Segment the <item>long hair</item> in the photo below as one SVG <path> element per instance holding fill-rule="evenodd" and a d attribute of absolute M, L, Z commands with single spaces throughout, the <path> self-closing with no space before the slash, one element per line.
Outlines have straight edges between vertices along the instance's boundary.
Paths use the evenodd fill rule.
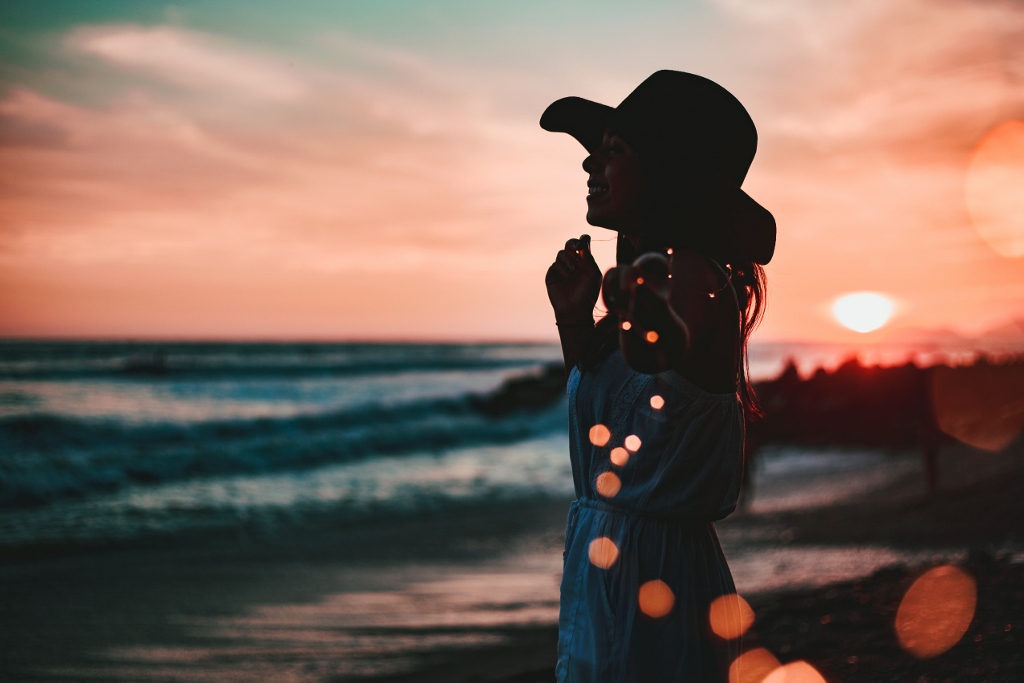
<path fill-rule="evenodd" d="M 713 227 L 704 219 L 709 213 L 701 210 L 702 198 L 694 192 L 693 171 L 681 168 L 676 155 L 646 154 L 640 153 L 642 173 L 640 253 L 668 248 L 689 249 L 714 259 Z M 736 296 L 737 351 L 737 393 L 748 420 L 764 415 L 749 378 L 747 347 L 753 331 L 763 316 L 767 296 L 766 275 L 761 265 L 749 262 L 730 262 L 732 275 L 729 283 Z M 599 321 L 593 330 L 581 341 L 577 356 L 581 373 L 593 369 L 619 347 L 617 317 L 609 313 Z M 639 255 L 621 233 L 618 240 L 617 260 L 620 265 L 630 263 Z"/>

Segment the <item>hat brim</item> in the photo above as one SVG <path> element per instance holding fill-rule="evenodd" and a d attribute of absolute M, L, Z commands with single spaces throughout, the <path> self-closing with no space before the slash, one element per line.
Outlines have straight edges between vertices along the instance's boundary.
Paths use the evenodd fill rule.
<path fill-rule="evenodd" d="M 758 203 L 736 184 L 713 173 L 706 173 L 703 178 L 701 194 L 706 195 L 710 212 L 705 218 L 709 224 L 718 224 L 720 233 L 712 257 L 727 259 L 739 258 L 766 265 L 773 257 L 776 238 L 776 223 L 771 213 Z M 545 131 L 566 133 L 574 137 L 590 154 L 600 146 L 606 129 L 622 123 L 615 108 L 578 97 L 566 97 L 553 102 L 542 114 L 540 125 Z"/>
<path fill-rule="evenodd" d="M 550 104 L 541 116 L 540 124 L 543 129 L 552 132 L 564 132 L 575 138 L 588 152 L 592 152 L 600 146 L 605 130 L 615 122 L 616 110 L 608 106 L 578 97 L 565 97 Z"/>

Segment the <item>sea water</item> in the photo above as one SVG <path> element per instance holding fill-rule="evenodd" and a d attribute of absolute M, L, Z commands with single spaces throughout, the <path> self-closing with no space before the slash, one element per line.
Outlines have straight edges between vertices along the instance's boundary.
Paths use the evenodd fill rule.
<path fill-rule="evenodd" d="M 565 449 L 565 400 L 495 418 L 475 409 L 473 399 L 498 389 L 508 378 L 530 373 L 559 357 L 553 345 L 20 343 L 0 343 L 0 545 L 129 539 L 156 533 L 188 533 L 191 528 L 230 526 L 274 511 L 301 524 L 303 514 L 328 509 L 351 515 L 415 513 L 417 508 L 547 493 L 567 495 L 573 490 Z"/>
<path fill-rule="evenodd" d="M 414 520 L 425 511 L 466 509 L 485 516 L 488 508 L 547 498 L 567 502 L 573 497 L 564 398 L 497 416 L 478 411 L 475 399 L 499 389 L 508 379 L 536 373 L 560 357 L 558 346 L 539 344 L 337 344 L 5 342 L 0 343 L 0 551 L 43 545 L 51 549 L 168 538 L 187 539 L 206 532 L 256 528 L 281 537 L 327 516 L 337 525 L 377 519 Z M 387 673 L 415 669 L 419 653 L 502 641 L 505 627 L 553 623 L 557 617 L 561 546 L 513 542 L 505 553 L 468 560 L 323 567 L 335 587 L 312 602 L 257 601 L 233 616 L 198 614 L 177 616 L 190 641 L 111 647 L 97 665 L 111 680 L 196 679 L 204 671 L 212 681 L 259 665 L 251 680 Z M 767 449 L 758 461 L 751 512 L 755 515 L 823 504 L 887 484 L 916 466 L 914 458 L 892 458 L 878 451 L 836 452 L 819 449 Z M 722 540 L 740 590 L 745 593 L 845 579 L 888 564 L 929 559 L 882 547 L 809 547 L 724 535 Z M 752 348 L 751 371 L 760 380 L 780 372 L 787 359 L 837 366 L 843 350 L 779 345 Z"/>
<path fill-rule="evenodd" d="M 47 342 L 0 342 L 0 546 L 119 540 L 213 528 L 229 528 L 263 518 L 302 524 L 307 515 L 328 512 L 340 516 L 413 515 L 422 509 L 542 496 L 571 497 L 573 489 L 568 461 L 565 399 L 495 417 L 475 409 L 473 399 L 497 390 L 507 379 L 535 372 L 561 358 L 558 346 L 550 344 L 216 343 Z M 772 377 L 790 360 L 835 366 L 850 350 L 820 345 L 761 344 L 751 348 L 751 373 L 756 380 Z M 864 462 L 810 454 L 784 456 L 773 480 L 781 490 L 806 491 L 807 462 L 786 470 L 793 457 L 816 458 L 834 468 L 870 463 L 873 453 Z M 873 468 L 875 479 L 887 477 L 884 466 Z"/>

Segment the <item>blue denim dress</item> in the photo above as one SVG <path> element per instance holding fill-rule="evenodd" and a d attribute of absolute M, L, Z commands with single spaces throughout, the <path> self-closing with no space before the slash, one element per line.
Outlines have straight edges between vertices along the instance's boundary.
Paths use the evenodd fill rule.
<path fill-rule="evenodd" d="M 568 516 L 560 604 L 557 679 L 561 683 L 608 682 L 654 683 L 662 681 L 709 683 L 728 680 L 728 666 L 739 653 L 739 642 L 721 640 L 709 630 L 708 608 L 716 597 L 736 591 L 712 522 L 735 510 L 742 470 L 743 418 L 739 399 L 733 394 L 708 394 L 672 370 L 649 376 L 631 370 L 618 350 L 592 371 L 571 371 L 568 384 L 571 465 L 577 497 Z"/>

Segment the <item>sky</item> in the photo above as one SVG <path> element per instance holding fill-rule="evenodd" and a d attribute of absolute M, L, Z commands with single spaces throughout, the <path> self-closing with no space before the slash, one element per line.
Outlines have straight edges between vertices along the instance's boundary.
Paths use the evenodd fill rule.
<path fill-rule="evenodd" d="M 589 232 L 601 267 L 613 266 L 613 234 L 586 224 L 584 152 L 571 137 L 543 132 L 537 122 L 546 105 L 561 96 L 576 95 L 615 105 L 654 70 L 669 68 L 698 73 L 721 83 L 744 103 L 759 129 L 759 149 L 743 188 L 776 216 L 779 231 L 776 257 L 768 267 L 769 306 L 758 340 L 877 341 L 942 329 L 973 336 L 1024 318 L 1024 5 L 1014 0 L 703 0 L 635 3 L 589 2 L 370 1 L 166 3 L 8 0 L 0 5 L 0 337 L 397 340 L 551 340 L 557 337 L 543 285 L 544 272 L 565 239 Z M 829 312 L 834 299 L 857 290 L 879 292 L 896 302 L 890 324 L 867 335 L 844 329 Z"/>

